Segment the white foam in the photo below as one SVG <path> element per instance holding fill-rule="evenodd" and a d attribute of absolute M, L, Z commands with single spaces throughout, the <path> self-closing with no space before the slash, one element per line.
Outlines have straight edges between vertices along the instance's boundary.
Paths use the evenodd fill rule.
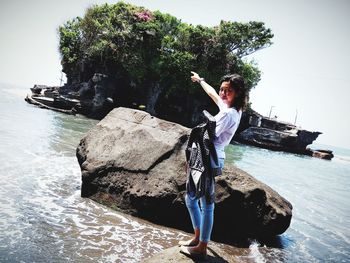
<path fill-rule="evenodd" d="M 259 249 L 260 243 L 255 240 L 250 244 L 249 249 L 249 253 L 248 257 L 254 260 L 254 262 L 259 263 L 263 263 L 267 262 L 262 253 L 260 253 Z"/>

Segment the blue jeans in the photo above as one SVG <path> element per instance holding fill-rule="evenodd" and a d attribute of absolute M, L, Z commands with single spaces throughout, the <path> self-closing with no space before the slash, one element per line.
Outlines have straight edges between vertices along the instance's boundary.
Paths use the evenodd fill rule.
<path fill-rule="evenodd" d="M 205 196 L 204 196 L 199 199 L 192 199 L 186 195 L 185 199 L 186 205 L 188 209 L 192 223 L 194 229 L 200 229 L 200 241 L 208 243 L 209 242 L 212 230 L 214 217 L 214 202 L 210 204 L 207 203 Z M 219 158 L 219 167 L 223 168 L 224 163 L 224 159 Z M 198 206 L 200 201 L 200 207 Z"/>

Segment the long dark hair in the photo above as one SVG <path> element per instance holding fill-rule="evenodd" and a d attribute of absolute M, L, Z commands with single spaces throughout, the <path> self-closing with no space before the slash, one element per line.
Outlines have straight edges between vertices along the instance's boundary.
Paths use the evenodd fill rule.
<path fill-rule="evenodd" d="M 233 101 L 233 105 L 230 107 L 234 107 L 237 111 L 245 109 L 247 101 L 247 89 L 246 91 L 244 80 L 242 76 L 238 74 L 229 74 L 231 75 L 226 75 L 222 77 L 220 81 L 220 85 L 224 82 L 229 81 L 230 85 L 230 87 L 234 90 L 236 95 Z"/>

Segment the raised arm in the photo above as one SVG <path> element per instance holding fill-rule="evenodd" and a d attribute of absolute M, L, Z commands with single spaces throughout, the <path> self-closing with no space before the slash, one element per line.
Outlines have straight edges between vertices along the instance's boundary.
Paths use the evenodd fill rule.
<path fill-rule="evenodd" d="M 199 75 L 195 72 L 191 71 L 192 74 L 191 79 L 193 82 L 197 82 L 200 83 L 200 84 L 204 90 L 219 107 L 219 102 L 221 99 L 217 92 L 216 92 L 214 88 L 204 81 L 204 79 L 199 77 Z"/>

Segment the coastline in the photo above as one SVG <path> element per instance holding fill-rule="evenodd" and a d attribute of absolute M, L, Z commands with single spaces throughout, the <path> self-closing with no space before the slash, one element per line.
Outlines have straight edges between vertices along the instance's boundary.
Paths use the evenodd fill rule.
<path fill-rule="evenodd" d="M 80 115 L 72 116 L 45 110 L 30 105 L 23 101 L 23 97 L 15 92 L 4 92 L 2 97 L 1 140 L 3 153 L 1 157 L 6 171 L 1 189 L 0 200 L 4 208 L 0 210 L 4 229 L 0 238 L 2 245 L 0 259 L 6 259 L 41 262 L 48 258 L 59 260 L 93 262 L 100 260 L 107 262 L 138 262 L 147 255 L 153 255 L 168 247 L 176 246 L 178 240 L 187 237 L 186 233 L 145 223 L 133 217 L 118 213 L 89 199 L 80 197 L 80 170 L 75 158 L 76 145 L 86 132 L 94 126 L 95 122 Z M 348 216 L 350 212 L 349 201 L 349 178 L 350 166 L 348 162 L 327 162 L 316 158 L 281 152 L 276 152 L 236 143 L 227 149 L 227 162 L 232 163 L 272 187 L 293 203 L 295 210 L 290 228 L 275 241 L 270 243 L 262 243 L 252 240 L 241 250 L 242 256 L 237 258 L 237 262 L 242 262 L 262 260 L 269 262 L 283 261 L 287 262 L 350 261 L 349 243 L 350 237 L 346 230 L 350 225 Z M 350 156 L 349 150 L 345 156 Z"/>
<path fill-rule="evenodd" d="M 277 120 L 265 117 L 250 108 L 243 112 L 241 121 L 233 140 L 246 144 L 275 151 L 281 151 L 307 155 L 327 160 L 331 160 L 334 156 L 331 150 L 318 149 L 314 150 L 308 147 L 318 136 L 322 132 L 312 132 L 305 130 L 290 123 Z M 24 99 L 29 103 L 44 108 L 74 115 L 78 113 L 85 115 L 90 118 L 101 119 L 107 115 L 114 107 L 113 105 L 114 101 L 112 98 L 96 94 L 95 97 L 88 99 L 81 99 L 78 92 L 67 91 L 67 87 L 57 87 L 53 86 L 49 87 L 44 85 L 35 85 L 31 90 L 33 95 L 29 95 Z M 142 105 L 137 108 L 147 111 Z M 199 119 L 199 115 L 191 118 L 194 119 Z M 180 123 L 170 119 L 172 122 Z M 95 107 L 96 102 L 99 106 Z M 81 89 L 85 89 L 84 85 Z"/>

